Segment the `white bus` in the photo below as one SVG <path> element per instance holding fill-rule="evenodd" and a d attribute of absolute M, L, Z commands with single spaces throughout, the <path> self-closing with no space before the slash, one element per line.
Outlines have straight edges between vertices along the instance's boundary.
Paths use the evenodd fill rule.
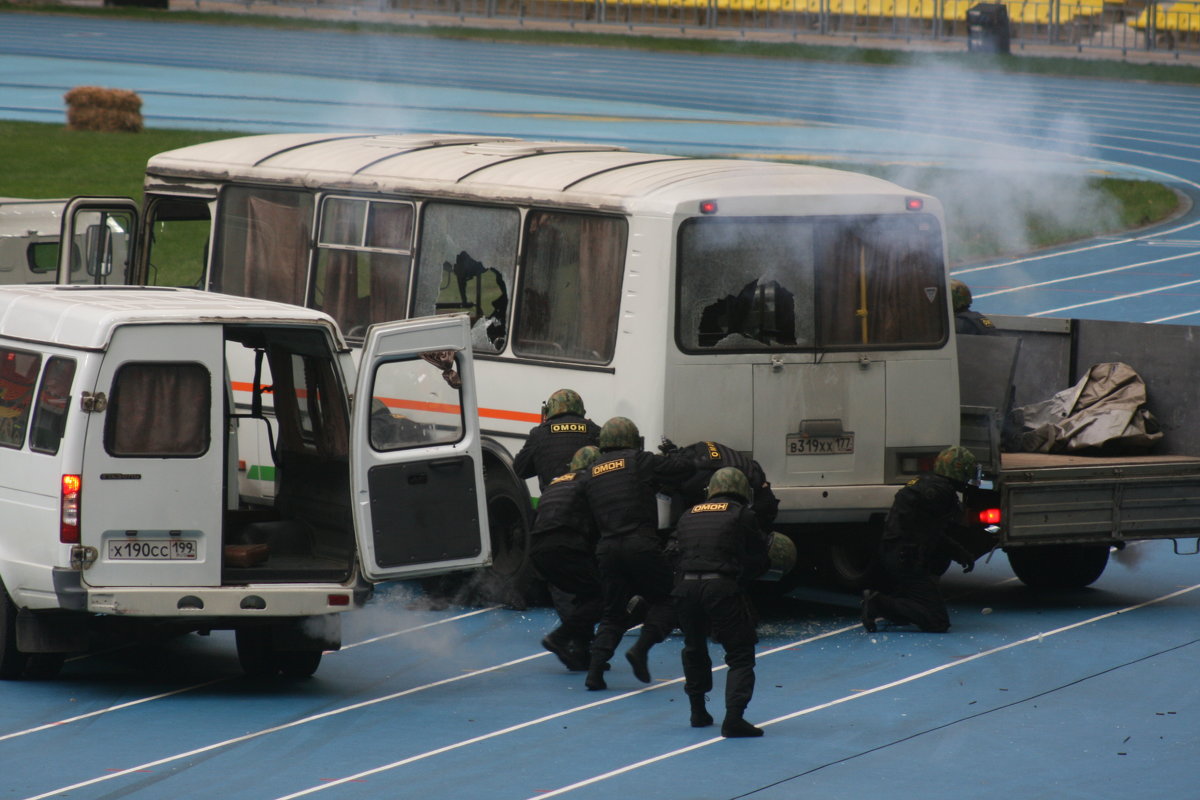
<path fill-rule="evenodd" d="M 353 344 L 372 322 L 465 310 L 472 318 L 492 538 L 499 571 L 521 567 L 531 486 L 516 478 L 510 464 L 548 395 L 563 386 L 577 390 L 597 423 L 618 414 L 635 420 L 651 449 L 664 436 L 680 444 L 713 439 L 750 454 L 762 464 L 781 502 L 778 527 L 796 540 L 806 566 L 823 565 L 850 579 L 900 485 L 959 439 L 959 398 L 941 208 L 935 199 L 863 174 L 782 163 L 638 153 L 614 146 L 458 135 L 321 134 L 243 136 L 164 152 L 148 161 L 143 205 L 92 198 L 64 217 L 61 281 L 126 282 L 188 287 L 304 305 L 333 315 Z M 125 265 L 87 231 L 137 213 Z M 243 465 L 246 491 L 271 492 L 271 465 L 264 445 L 262 459 Z M 254 373 L 248 363 L 238 387 L 249 404 Z"/>

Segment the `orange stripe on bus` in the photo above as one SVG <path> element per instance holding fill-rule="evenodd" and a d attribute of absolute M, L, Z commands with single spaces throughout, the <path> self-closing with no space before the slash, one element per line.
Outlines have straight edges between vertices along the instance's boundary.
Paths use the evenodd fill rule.
<path fill-rule="evenodd" d="M 460 407 L 456 405 L 406 400 L 391 398 L 380 398 L 386 406 L 394 408 L 441 413 L 460 414 Z M 542 421 L 540 414 L 499 409 L 479 408 L 479 417 L 538 424 Z M 253 383 L 233 381 L 232 386 L 235 391 L 246 392 L 251 392 L 253 388 Z"/>

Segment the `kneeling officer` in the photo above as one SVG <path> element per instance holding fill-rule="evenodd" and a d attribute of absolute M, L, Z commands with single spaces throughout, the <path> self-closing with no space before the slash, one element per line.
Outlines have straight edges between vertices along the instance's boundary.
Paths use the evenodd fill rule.
<path fill-rule="evenodd" d="M 746 476 L 737 468 L 727 467 L 716 470 L 708 484 L 707 501 L 694 505 L 681 516 L 669 548 L 677 554 L 675 587 L 672 593 L 679 625 L 684 635 L 682 662 L 685 679 L 684 690 L 691 705 L 691 726 L 700 727 L 710 726 L 714 720 L 705 707 L 705 694 L 713 689 L 712 664 L 707 645 L 708 634 L 723 647 L 728 668 L 725 692 L 726 715 L 720 730 L 725 737 L 760 737 L 764 731 L 742 718 L 752 696 L 755 682 L 756 615 L 743 585 L 766 571 L 770 565 L 766 536 L 759 528 L 749 505 L 752 495 Z"/>

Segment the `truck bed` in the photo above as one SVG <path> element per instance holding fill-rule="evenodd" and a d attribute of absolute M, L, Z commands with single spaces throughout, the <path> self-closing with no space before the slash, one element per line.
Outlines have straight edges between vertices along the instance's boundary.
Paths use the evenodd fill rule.
<path fill-rule="evenodd" d="M 1006 471 L 1074 467 L 1085 467 L 1160 464 L 1175 464 L 1191 462 L 1200 462 L 1200 457 L 1183 455 L 1097 456 L 1062 454 L 1025 453 L 1021 452 L 1011 453 L 1001 453 L 1001 469 Z"/>

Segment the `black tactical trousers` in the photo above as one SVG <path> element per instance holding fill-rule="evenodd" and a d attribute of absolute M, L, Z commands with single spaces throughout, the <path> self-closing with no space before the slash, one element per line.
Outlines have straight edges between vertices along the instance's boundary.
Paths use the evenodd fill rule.
<path fill-rule="evenodd" d="M 597 558 L 603 590 L 604 609 L 592 647 L 592 654 L 606 661 L 611 658 L 621 638 L 629 627 L 628 604 L 633 595 L 640 595 L 649 606 L 643 626 L 643 634 L 655 642 L 662 642 L 675 628 L 674 612 L 670 599 L 672 575 L 657 538 L 653 535 L 631 534 L 626 536 L 602 538 L 597 548 Z"/>
<path fill-rule="evenodd" d="M 535 546 L 529 556 L 539 574 L 558 592 L 554 594 L 555 606 L 561 621 L 559 632 L 566 637 L 590 642 L 596 625 L 601 617 L 603 608 L 601 580 L 594 556 L 582 547 L 548 542 L 542 546 Z"/>
<path fill-rule="evenodd" d="M 677 581 L 673 594 L 678 623 L 685 639 L 681 657 L 685 680 L 684 691 L 689 697 L 702 696 L 713 689 L 712 664 L 708 648 L 708 635 L 723 646 L 728 673 L 726 677 L 725 702 L 727 711 L 740 713 L 749 705 L 755 686 L 755 645 L 757 641 L 755 616 L 749 599 L 733 578 L 689 580 L 684 577 Z"/>
<path fill-rule="evenodd" d="M 919 561 L 915 547 L 902 542 L 885 541 L 881 550 L 881 563 L 884 573 L 884 581 L 880 593 L 872 599 L 872 608 L 891 622 L 898 624 L 913 624 L 927 632 L 946 632 L 950 626 L 948 612 L 940 592 L 938 576 Z"/>

